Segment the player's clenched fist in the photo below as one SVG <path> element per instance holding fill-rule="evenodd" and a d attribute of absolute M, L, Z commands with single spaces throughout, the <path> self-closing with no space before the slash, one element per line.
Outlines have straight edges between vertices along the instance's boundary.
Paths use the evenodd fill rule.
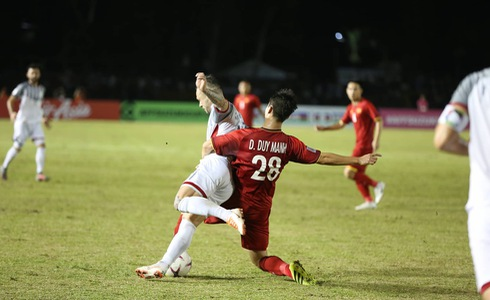
<path fill-rule="evenodd" d="M 206 77 L 204 73 L 203 72 L 199 72 L 195 74 L 196 80 L 196 88 L 202 91 L 206 88 Z"/>
<path fill-rule="evenodd" d="M 371 153 L 363 155 L 359 159 L 359 164 L 362 165 L 372 165 L 376 163 L 379 157 L 383 156 L 382 155 L 377 153 Z"/>

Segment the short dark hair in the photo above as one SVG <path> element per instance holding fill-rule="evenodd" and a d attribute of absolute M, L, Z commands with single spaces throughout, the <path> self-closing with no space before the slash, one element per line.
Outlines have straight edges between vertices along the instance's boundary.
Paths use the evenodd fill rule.
<path fill-rule="evenodd" d="M 297 97 L 292 89 L 280 89 L 273 94 L 269 99 L 269 103 L 273 108 L 273 115 L 278 121 L 283 122 L 288 119 L 293 112 L 297 109 Z"/>
<path fill-rule="evenodd" d="M 28 65 L 27 69 L 32 69 L 30 68 L 35 69 L 39 69 L 40 71 L 41 67 L 40 64 L 34 63 L 32 63 Z"/>
<path fill-rule="evenodd" d="M 363 89 L 365 85 L 365 82 L 363 80 L 359 79 L 350 79 L 352 80 L 348 80 L 346 84 L 346 85 L 350 82 L 356 83 L 357 84 Z"/>
<path fill-rule="evenodd" d="M 206 80 L 208 85 L 213 88 L 221 88 L 218 80 L 214 75 L 210 74 L 209 74 L 207 75 L 206 76 Z"/>

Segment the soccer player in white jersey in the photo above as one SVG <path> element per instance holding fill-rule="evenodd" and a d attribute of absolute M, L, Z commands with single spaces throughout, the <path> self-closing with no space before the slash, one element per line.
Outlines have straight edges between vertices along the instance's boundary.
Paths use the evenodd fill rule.
<path fill-rule="evenodd" d="M 196 198 L 208 200 L 228 208 L 227 210 L 219 209 L 212 214 L 219 215 L 219 219 L 226 220 L 228 224 L 236 229 L 242 234 L 244 233 L 244 223 L 241 209 L 232 207 L 236 202 L 229 198 L 233 195 L 234 188 L 230 166 L 226 157 L 213 154 L 205 157 L 201 160 L 195 171 L 183 182 L 175 198 L 175 209 L 182 200 L 187 205 L 192 206 Z M 214 136 L 221 135 L 237 129 L 245 128 L 246 126 L 241 115 L 232 104 L 224 96 L 221 88 L 213 76 L 198 72 L 196 76 L 196 98 L 199 102 L 199 106 L 209 115 L 206 140 Z M 190 246 L 192 238 L 197 228 L 202 222 L 211 223 L 221 223 L 217 218 L 206 219 L 207 214 L 200 215 L 187 213 L 182 213 L 174 230 L 174 236 L 161 260 L 152 265 L 140 267 L 135 270 L 138 276 L 145 278 L 162 278 L 173 261 Z M 224 204 L 225 200 L 228 207 Z"/>
<path fill-rule="evenodd" d="M 13 145 L 8 151 L 6 155 L 0 170 L 1 174 L 3 180 L 7 180 L 7 169 L 12 161 L 21 150 L 26 140 L 30 137 L 37 148 L 35 157 L 36 167 L 36 175 L 35 179 L 38 181 L 47 181 L 48 179 L 43 173 L 45 162 L 45 138 L 42 123 L 49 129 L 49 119 L 43 115 L 42 103 L 44 99 L 45 87 L 39 83 L 41 75 L 40 66 L 31 63 L 28 67 L 26 76 L 28 80 L 17 85 L 12 92 L 7 102 L 7 106 L 10 118 L 14 122 Z M 20 100 L 19 110 L 14 112 L 14 101 Z"/>
<path fill-rule="evenodd" d="M 437 149 L 454 154 L 469 156 L 470 171 L 468 200 L 465 206 L 468 216 L 467 225 L 469 241 L 476 279 L 477 291 L 481 294 L 481 299 L 490 300 L 490 67 L 468 75 L 461 81 L 453 94 L 451 99 L 441 114 L 435 129 L 434 144 Z M 464 139 L 461 134 L 470 122 L 469 140 Z"/>

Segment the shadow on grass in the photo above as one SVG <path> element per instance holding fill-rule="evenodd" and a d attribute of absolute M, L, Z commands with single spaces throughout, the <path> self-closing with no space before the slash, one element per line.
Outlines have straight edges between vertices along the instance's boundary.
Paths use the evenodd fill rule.
<path fill-rule="evenodd" d="M 430 295 L 458 297 L 458 299 L 471 299 L 478 296 L 476 289 L 472 286 L 468 288 L 460 285 L 456 286 L 447 284 L 447 278 L 460 279 L 474 278 L 472 273 L 449 274 L 444 274 L 440 271 L 437 275 L 432 269 L 416 268 L 417 269 L 400 268 L 396 269 L 388 269 L 370 272 L 344 271 L 334 275 L 331 280 L 318 280 L 317 285 L 353 290 L 360 293 L 368 291 L 385 294 L 396 294 L 403 298 L 408 297 L 416 297 L 425 298 Z M 359 278 L 353 282 L 348 282 L 342 277 L 351 278 Z M 389 282 L 387 281 L 383 282 L 383 278 L 389 278 Z M 441 278 L 440 285 L 437 282 L 437 278 Z M 362 281 L 363 278 L 369 278 L 365 282 Z M 380 279 L 380 273 L 383 273 Z M 428 281 L 422 284 L 419 283 Z"/>
<path fill-rule="evenodd" d="M 141 279 L 143 280 L 155 282 L 163 282 L 168 281 L 166 282 L 183 283 L 187 283 L 191 280 L 200 281 L 241 281 L 248 279 L 249 278 L 243 277 L 239 277 L 219 276 L 221 277 L 215 276 L 210 276 L 192 275 L 188 275 L 190 276 L 180 277 L 165 277 L 161 279 L 155 278 L 157 279 Z"/>

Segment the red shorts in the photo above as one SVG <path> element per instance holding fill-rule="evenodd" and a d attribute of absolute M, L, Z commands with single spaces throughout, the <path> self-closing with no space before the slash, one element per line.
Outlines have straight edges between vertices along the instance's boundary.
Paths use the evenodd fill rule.
<path fill-rule="evenodd" d="M 263 251 L 267 250 L 269 242 L 269 220 L 271 209 L 261 210 L 251 209 L 245 206 L 243 206 L 246 229 L 246 234 L 241 237 L 241 242 L 242 248 L 249 250 L 258 251 Z"/>

